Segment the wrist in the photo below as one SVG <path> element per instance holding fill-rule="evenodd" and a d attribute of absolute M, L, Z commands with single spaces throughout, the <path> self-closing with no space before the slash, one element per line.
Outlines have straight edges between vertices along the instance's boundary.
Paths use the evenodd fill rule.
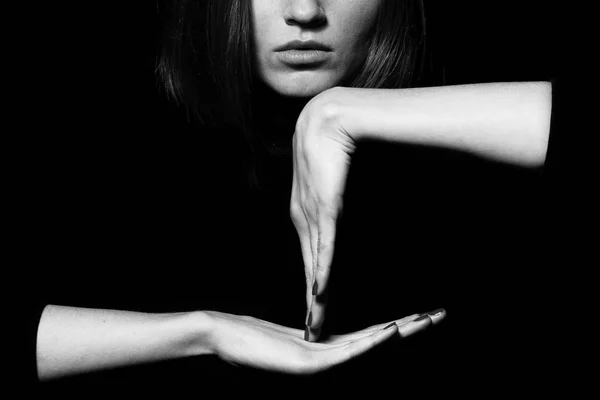
<path fill-rule="evenodd" d="M 363 139 L 385 139 L 381 134 L 390 128 L 390 125 L 394 125 L 396 134 L 398 134 L 402 125 L 406 121 L 400 117 L 398 106 L 393 114 L 388 111 L 391 101 L 398 100 L 399 94 L 397 90 L 395 98 L 389 98 L 390 91 L 379 89 L 353 88 L 339 88 L 339 92 L 333 101 L 337 106 L 333 108 L 338 112 L 338 119 L 348 135 L 355 141 Z"/>
<path fill-rule="evenodd" d="M 194 311 L 192 312 L 179 314 L 179 321 L 183 335 L 181 339 L 182 348 L 184 355 L 188 356 L 209 355 L 215 352 L 212 339 L 213 323 L 212 319 L 208 313 L 203 311 Z"/>

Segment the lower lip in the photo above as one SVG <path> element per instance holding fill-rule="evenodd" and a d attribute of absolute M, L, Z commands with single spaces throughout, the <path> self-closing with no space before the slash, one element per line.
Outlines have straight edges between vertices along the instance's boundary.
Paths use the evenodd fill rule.
<path fill-rule="evenodd" d="M 321 50 L 286 50 L 288 51 L 277 52 L 278 56 L 282 62 L 292 65 L 302 65 L 319 64 L 325 62 L 329 57 L 329 52 Z"/>

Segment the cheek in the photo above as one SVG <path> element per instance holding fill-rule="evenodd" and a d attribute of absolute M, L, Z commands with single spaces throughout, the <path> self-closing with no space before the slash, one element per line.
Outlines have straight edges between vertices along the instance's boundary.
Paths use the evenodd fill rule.
<path fill-rule="evenodd" d="M 268 26 L 264 26 L 267 22 L 266 20 L 262 20 L 258 18 L 254 18 L 253 20 L 252 35 L 255 52 L 259 55 L 265 47 L 265 40 L 268 36 Z"/>
<path fill-rule="evenodd" d="M 379 10 L 382 5 L 382 1 L 355 0 L 357 1 L 350 1 L 340 2 L 338 15 L 340 16 L 340 27 L 353 36 L 357 36 L 369 31 L 375 22 Z"/>
<path fill-rule="evenodd" d="M 355 61 L 362 61 L 366 56 L 368 40 L 377 18 L 377 12 L 381 2 L 373 1 L 371 2 L 359 1 L 354 3 L 352 8 L 347 10 L 345 17 L 339 21 L 339 36 L 344 52 L 345 58 Z"/>
<path fill-rule="evenodd" d="M 275 11 L 269 1 L 263 0 L 253 0 L 251 10 L 251 26 L 253 42 L 255 50 L 255 55 L 260 56 L 268 46 L 269 39 L 273 34 L 272 30 L 273 30 L 272 24 L 275 18 L 274 13 Z"/>

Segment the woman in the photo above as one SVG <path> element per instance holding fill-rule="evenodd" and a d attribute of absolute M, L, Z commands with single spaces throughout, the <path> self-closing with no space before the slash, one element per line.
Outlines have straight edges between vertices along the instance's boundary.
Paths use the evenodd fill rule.
<path fill-rule="evenodd" d="M 86 243 L 81 252 L 92 249 L 100 254 L 99 268 L 118 259 L 101 253 L 117 246 L 131 258 L 120 258 L 117 268 L 136 270 L 125 279 L 127 284 L 99 276 L 97 286 L 110 287 L 110 300 L 100 289 L 84 287 L 76 291 L 82 303 L 92 305 L 92 310 L 86 310 L 52 306 L 46 307 L 41 319 L 37 340 L 42 346 L 37 352 L 53 374 L 76 373 L 71 362 L 63 359 L 65 367 L 57 368 L 56 358 L 78 355 L 60 350 L 56 343 L 71 344 L 70 332 L 84 332 L 75 339 L 85 342 L 99 337 L 98 345 L 111 349 L 121 345 L 125 350 L 116 354 L 97 352 L 100 357 L 79 365 L 87 369 L 100 368 L 188 355 L 204 349 L 193 340 L 203 337 L 198 332 L 206 321 L 219 321 L 221 332 L 258 331 L 268 335 L 253 338 L 268 341 L 292 331 L 292 346 L 308 346 L 296 340 L 304 334 L 263 322 L 215 312 L 200 312 L 153 315 L 124 312 L 105 312 L 99 309 L 101 304 L 115 304 L 114 308 L 170 311 L 178 306 L 183 310 L 199 303 L 213 305 L 217 296 L 232 301 L 224 307 L 205 307 L 211 309 L 237 310 L 245 308 L 254 310 L 251 315 L 263 313 L 280 321 L 294 320 L 298 308 L 294 302 L 296 276 L 292 270 L 277 271 L 278 264 L 285 264 L 286 252 L 300 250 L 295 247 L 287 247 L 285 242 L 266 240 L 264 234 L 283 231 L 287 226 L 282 220 L 289 215 L 290 195 L 295 226 L 299 233 L 306 277 L 306 299 L 301 300 L 309 308 L 305 321 L 309 341 L 335 341 L 337 337 L 326 337 L 320 329 L 331 327 L 342 330 L 388 314 L 393 309 L 442 300 L 453 293 L 441 282 L 451 274 L 441 271 L 441 277 L 430 272 L 439 273 L 442 268 L 431 268 L 439 261 L 460 259 L 464 265 L 479 263 L 484 265 L 475 277 L 479 278 L 473 286 L 486 282 L 473 291 L 465 291 L 465 300 L 453 297 L 457 309 L 463 308 L 470 317 L 459 320 L 477 327 L 478 333 L 487 333 L 475 338 L 473 348 L 487 352 L 490 345 L 477 347 L 490 338 L 506 340 L 493 343 L 503 351 L 516 342 L 507 338 L 503 330 L 488 332 L 485 328 L 498 328 L 495 324 L 482 324 L 491 314 L 494 321 L 522 321 L 524 317 L 510 315 L 510 319 L 503 317 L 520 308 L 515 307 L 523 298 L 521 289 L 530 281 L 528 276 L 516 283 L 498 273 L 499 268 L 490 273 L 501 283 L 508 283 L 503 297 L 491 304 L 486 302 L 500 292 L 488 275 L 487 269 L 495 263 L 511 260 L 512 251 L 486 258 L 479 257 L 495 249 L 498 242 L 486 243 L 488 236 L 479 241 L 470 234 L 464 251 L 454 249 L 457 233 L 453 228 L 461 222 L 467 226 L 481 228 L 486 234 L 485 226 L 491 223 L 507 228 L 510 224 L 502 225 L 502 218 L 511 214 L 501 209 L 496 216 L 482 213 L 485 217 L 484 223 L 478 224 L 470 219 L 444 215 L 448 209 L 457 213 L 467 211 L 472 206 L 496 204 L 489 199 L 498 193 L 492 186 L 499 182 L 507 184 L 498 177 L 498 170 L 479 159 L 464 159 L 464 152 L 499 160 L 503 163 L 525 165 L 527 170 L 542 164 L 545 158 L 545 144 L 548 140 L 549 104 L 549 83 L 475 85 L 452 88 L 411 89 L 411 73 L 418 62 L 418 45 L 421 39 L 420 27 L 422 11 L 419 2 L 367 1 L 278 1 L 256 0 L 252 2 L 218 1 L 199 3 L 210 7 L 209 43 L 215 46 L 209 53 L 197 52 L 199 56 L 209 55 L 215 79 L 219 85 L 231 84 L 230 88 L 224 87 L 217 93 L 225 93 L 228 107 L 216 106 L 213 115 L 226 117 L 229 123 L 224 129 L 213 132 L 234 134 L 236 130 L 246 131 L 251 151 L 236 146 L 234 137 L 204 137 L 204 147 L 195 147 L 191 150 L 180 144 L 197 144 L 193 140 L 177 142 L 182 137 L 178 137 L 171 143 L 165 143 L 162 136 L 155 146 L 146 145 L 143 150 L 160 148 L 161 152 L 138 155 L 138 160 L 153 161 L 142 166 L 150 171 L 151 179 L 139 173 L 137 165 L 127 165 L 129 169 L 117 171 L 128 175 L 117 182 L 118 202 L 124 202 L 131 209 L 119 215 L 131 218 L 120 220 L 101 208 L 93 210 L 99 215 L 93 217 L 96 226 L 110 225 L 117 221 L 121 232 L 109 231 L 120 239 L 101 243 L 97 247 Z M 181 280 L 174 274 L 160 274 L 157 280 L 176 289 L 157 295 L 155 289 L 165 290 L 163 286 L 155 284 L 147 290 L 148 269 L 134 266 L 139 262 L 136 254 L 153 254 L 144 260 L 175 268 L 190 261 L 180 254 L 187 247 L 198 246 L 188 237 L 197 227 L 183 222 L 177 225 L 170 222 L 171 217 L 180 221 L 192 219 L 196 222 L 215 219 L 215 224 L 206 223 L 213 231 L 218 246 L 219 238 L 226 237 L 233 243 L 250 241 L 234 249 L 245 255 L 234 259 L 264 260 L 261 267 L 243 268 L 256 263 L 250 261 L 235 271 L 236 280 L 228 276 L 229 270 L 220 274 L 214 267 Z M 168 88 L 190 103 L 194 111 L 210 102 L 210 96 L 194 97 L 190 76 L 179 75 L 178 58 L 171 57 L 185 47 L 188 31 L 175 24 L 174 35 L 166 35 L 176 39 L 163 59 L 161 69 Z M 400 230 L 380 241 L 384 235 L 370 229 L 365 236 L 357 227 L 372 228 L 376 225 L 360 217 L 357 211 L 362 207 L 368 210 L 373 219 L 386 218 L 397 222 L 395 208 L 402 208 L 402 226 L 407 227 L 412 238 Z M 358 188 L 373 188 L 383 183 L 390 186 L 382 167 L 393 167 L 392 175 L 402 174 L 401 188 L 410 194 L 397 203 L 398 196 L 357 196 Z M 255 183 L 260 182 L 264 188 L 264 193 L 243 201 L 246 191 L 231 188 L 233 182 L 239 183 L 234 163 L 236 156 L 253 155 L 243 166 Z M 310 34 L 318 35 L 328 49 L 316 54 L 292 53 L 278 56 L 279 47 L 294 39 L 304 40 Z M 200 158 L 201 167 L 210 172 L 203 183 L 217 199 L 202 199 L 215 208 L 199 207 L 185 196 L 193 197 L 192 182 L 196 182 L 198 166 L 191 160 Z M 478 193 L 471 203 L 460 203 L 474 193 L 468 184 L 473 182 L 472 176 L 461 181 L 453 173 L 460 172 L 469 177 L 473 166 L 497 173 L 479 187 L 484 193 Z M 386 249 L 398 245 L 397 241 L 402 241 L 402 269 L 397 275 L 402 281 L 390 279 L 388 263 L 380 269 L 378 264 L 386 259 Z M 151 231 L 140 242 L 157 235 L 150 243 L 160 247 L 170 234 L 175 237 L 168 246 L 169 259 L 164 254 L 159 261 L 149 259 L 158 252 L 150 244 L 133 244 L 127 232 L 131 231 L 138 235 L 145 230 Z M 410 144 L 456 149 L 462 154 L 450 153 L 412 146 L 388 152 L 365 138 Z M 431 182 L 443 184 L 446 178 L 458 186 L 448 185 L 441 207 L 426 194 L 440 194 L 423 184 L 422 177 L 430 178 Z M 200 219 L 188 212 L 195 207 L 204 210 L 218 209 L 219 202 L 226 202 L 227 214 L 205 215 Z M 182 3 L 177 5 L 174 21 L 187 21 L 183 16 L 192 18 L 194 13 Z M 159 329 L 165 336 L 160 336 L 175 347 L 166 346 L 152 334 L 145 334 L 160 326 L 163 321 L 174 329 Z M 334 279 L 329 279 L 330 264 L 332 264 L 334 238 L 336 242 L 337 265 L 343 265 Z M 344 197 L 344 220 L 347 227 L 338 229 L 339 234 L 336 238 L 334 222 L 339 217 L 342 193 Z M 509 249 L 524 236 L 521 232 L 512 232 L 501 247 Z M 257 42 L 253 53 L 247 35 L 251 14 Z M 244 226 L 244 221 L 256 231 L 253 238 L 230 228 Z M 128 340 L 107 340 L 104 334 L 106 332 L 131 334 Z M 328 317 L 324 325 L 324 290 L 331 292 Z M 110 195 L 105 195 L 100 202 L 111 210 L 119 209 Z M 346 167 L 351 152 L 355 169 L 354 185 Z M 510 210 L 519 209 L 521 198 L 517 201 L 508 196 L 500 198 L 507 201 Z M 255 74 L 249 69 L 248 54 L 256 54 Z M 228 149 L 213 156 L 206 150 L 198 157 L 198 153 L 207 148 Z M 247 364 L 255 366 L 264 362 L 264 352 Z M 366 51 L 361 44 L 366 36 L 372 39 L 370 51 Z M 194 76 L 201 84 L 213 81 L 213 76 Z M 250 112 L 238 112 L 252 104 L 254 120 L 246 120 Z M 272 299 L 277 299 L 282 306 L 265 311 L 264 305 L 276 303 Z M 425 260 L 418 269 L 410 268 L 418 256 Z M 342 361 L 332 348 L 330 361 L 334 363 Z M 220 251 L 231 247 L 225 246 L 213 251 L 221 257 L 232 257 Z M 236 361 L 231 352 L 220 353 L 226 360 Z M 427 228 L 421 229 L 416 214 L 421 214 Z M 135 326 L 144 330 L 143 340 L 132 339 L 134 334 L 139 335 L 140 331 Z M 135 286 L 136 299 L 126 298 L 131 292 L 130 284 Z M 93 300 L 87 300 L 88 290 L 98 292 Z M 371 153 L 379 152 L 379 159 L 366 157 L 370 148 Z M 400 90 L 383 91 L 366 88 L 404 88 Z M 168 208 L 170 213 L 157 213 L 157 206 Z M 161 199 L 146 204 L 145 195 Z M 293 152 L 286 154 L 285 150 L 292 147 L 292 134 L 295 130 Z M 97 176 L 108 174 L 111 178 L 119 175 L 102 170 Z M 249 85 L 254 76 L 259 78 L 250 92 Z M 65 295 L 57 304 L 68 304 L 69 296 Z M 460 278 L 473 276 L 469 271 L 459 273 Z M 251 94 L 259 96 L 260 101 L 249 102 Z M 520 189 L 531 180 L 526 179 L 517 183 Z M 367 249 L 349 253 L 347 249 L 360 247 Z M 526 310 L 525 315 L 537 314 L 538 309 Z M 222 161 L 223 153 L 230 155 L 233 160 Z M 272 221 L 263 218 L 268 212 L 273 214 Z M 169 235 L 151 225 L 167 228 Z M 465 290 L 463 285 L 452 286 L 453 290 Z M 376 168 L 369 168 L 365 160 L 373 162 Z M 98 335 L 90 334 L 88 329 L 93 326 Z M 463 198 L 450 190 L 467 193 Z M 387 338 L 390 333 L 379 333 L 381 339 Z M 509 141 L 505 135 L 507 125 L 510 129 Z M 457 346 L 463 351 L 465 342 L 460 341 Z M 65 322 L 78 329 L 65 329 Z M 432 356 L 439 348 L 439 346 L 425 355 Z M 201 301 L 191 298 L 194 296 L 206 296 Z M 266 255 L 262 250 L 256 243 L 265 245 Z M 433 358 L 437 363 L 445 358 L 438 356 Z M 428 242 L 426 246 L 419 246 L 419 240 Z M 278 148 L 283 148 L 283 156 L 278 156 Z M 355 237 L 346 232 L 352 232 L 362 233 Z M 480 297 L 470 296 L 473 292 L 484 295 Z M 140 305 L 151 298 L 151 305 Z M 531 205 L 524 195 L 527 210 Z M 398 120 L 399 109 L 405 117 Z M 257 217 L 250 216 L 243 220 L 245 215 L 255 213 Z M 363 261 L 369 261 L 368 268 L 363 267 Z M 338 237 L 345 245 L 337 246 Z M 33 318 L 32 325 L 37 327 L 38 321 Z M 508 311 L 497 314 L 504 306 Z M 508 176 L 512 179 L 517 175 L 509 172 Z M 382 153 L 397 157 L 381 157 Z M 272 280 L 264 281 L 264 276 L 270 276 Z M 182 10 L 188 12 L 183 15 L 176 14 Z M 420 356 L 409 360 L 416 363 Z M 282 44 L 274 42 L 284 37 Z M 278 351 L 274 355 L 282 355 L 287 353 Z M 385 148 L 393 147 L 391 143 L 386 143 Z M 382 176 L 369 175 L 375 171 Z M 251 299 L 259 299 L 254 306 Z M 332 88 L 335 86 L 350 86 L 343 88 Z M 401 325 L 407 320 L 397 320 Z M 373 33 L 369 28 L 378 27 Z M 174 206 L 180 207 L 187 211 L 178 210 Z M 219 73 L 227 73 L 219 79 Z M 193 171 L 185 175 L 187 168 Z M 214 278 L 230 278 L 225 281 Z M 161 159 L 171 152 L 172 156 Z M 165 201 L 171 208 L 163 206 Z M 441 253 L 440 257 L 430 253 Z M 315 170 L 322 173 L 317 177 Z M 286 260 L 293 266 L 293 260 Z M 227 265 L 236 263 L 220 262 Z M 143 194 L 132 195 L 138 191 Z M 56 337 L 58 331 L 62 336 Z"/>
<path fill-rule="evenodd" d="M 477 364 L 498 357 L 534 362 L 548 343 L 536 324 L 532 327 L 524 309 L 539 310 L 542 298 L 552 303 L 556 280 L 544 267 L 556 257 L 566 257 L 576 240 L 563 235 L 555 221 L 565 221 L 572 198 L 562 203 L 565 184 L 579 200 L 579 187 L 568 180 L 573 147 L 564 137 L 570 110 L 566 99 L 575 99 L 558 69 L 503 81 L 471 82 L 442 86 L 419 80 L 412 74 L 423 66 L 423 3 L 418 1 L 255 1 L 206 2 L 208 51 L 196 51 L 191 60 L 211 66 L 208 75 L 193 75 L 177 64 L 192 35 L 179 23 L 195 11 L 191 4 L 177 3 L 159 69 L 168 92 L 196 110 L 211 109 L 210 82 L 215 82 L 222 101 L 215 106 L 228 124 L 216 143 L 227 143 L 237 133 L 245 134 L 247 151 L 232 156 L 247 156 L 245 166 L 251 183 L 262 182 L 265 197 L 273 196 L 273 210 L 289 199 L 289 211 L 300 241 L 305 274 L 306 340 L 317 341 L 329 324 L 348 327 L 358 307 L 366 307 L 368 314 L 384 312 L 381 299 L 407 304 L 452 298 L 460 323 L 476 323 L 485 334 L 469 336 L 467 343 L 451 335 L 448 343 L 456 342 Z M 520 36 L 506 29 L 506 21 L 518 18 L 509 10 L 495 10 L 501 39 L 509 49 Z M 523 7 L 518 14 L 527 25 L 546 11 Z M 500 321 L 511 321 L 516 326 L 527 326 L 518 337 L 506 334 Z M 419 288 L 398 290 L 398 282 L 427 282 L 427 296 Z M 519 60 L 508 51 L 497 59 Z M 527 375 L 521 368 L 513 368 L 514 377 Z M 325 320 L 327 301 L 335 311 Z M 192 81 L 206 91 L 199 97 Z M 504 376 L 493 369 L 488 376 Z M 340 225 L 344 238 L 335 235 Z M 523 53 L 535 51 L 524 45 Z M 449 23 L 448 30 L 461 28 Z M 476 15 L 482 25 L 487 19 Z"/>
<path fill-rule="evenodd" d="M 325 300 L 336 239 L 336 226 L 342 207 L 349 165 L 358 142 L 372 141 L 394 143 L 407 147 L 428 147 L 472 155 L 486 162 L 515 167 L 525 174 L 537 173 L 545 163 L 549 140 L 552 90 L 550 81 L 471 84 L 446 87 L 410 88 L 418 82 L 412 77 L 423 59 L 422 48 L 424 22 L 422 1 L 341 2 L 337 1 L 239 2 L 207 2 L 209 50 L 195 59 L 212 66 L 212 74 L 205 78 L 186 74 L 178 63 L 187 37 L 184 25 L 175 24 L 159 67 L 169 93 L 193 106 L 199 102 L 189 81 L 197 79 L 216 82 L 225 104 L 219 106 L 231 126 L 247 136 L 251 158 L 246 164 L 253 180 L 260 168 L 288 171 L 289 164 L 260 166 L 272 161 L 267 152 L 281 147 L 293 154 L 293 173 L 290 212 L 300 238 L 306 279 L 307 339 L 316 340 L 324 320 Z M 174 21 L 182 22 L 195 9 L 183 1 L 173 8 Z M 225 12 L 226 24 L 220 17 Z M 247 34 L 253 30 L 253 39 Z"/>
<path fill-rule="evenodd" d="M 129 278 L 99 277 L 89 283 L 77 282 L 75 292 L 84 306 L 66 306 L 43 302 L 29 315 L 30 345 L 35 342 L 35 357 L 28 358 L 30 374 L 44 380 L 125 366 L 204 354 L 215 354 L 225 361 L 257 368 L 288 373 L 310 373 L 327 369 L 359 355 L 399 332 L 401 336 L 409 336 L 444 318 L 445 310 L 417 314 L 346 335 L 331 335 L 318 343 L 306 343 L 308 333 L 248 317 L 216 311 L 160 312 L 116 311 L 119 287 L 143 286 L 136 270 Z M 284 55 L 288 68 L 297 72 L 298 77 L 293 87 L 280 87 L 272 94 L 272 73 L 260 77 L 267 96 L 280 95 L 291 99 L 292 106 L 302 106 L 306 99 L 328 88 L 347 81 L 361 69 L 368 54 L 376 57 L 371 64 L 393 52 L 416 53 L 420 34 L 411 23 L 419 24 L 422 11 L 416 3 L 374 2 L 358 1 L 347 7 L 338 2 L 329 2 L 328 19 L 336 18 L 335 38 L 336 56 L 327 56 L 327 71 L 315 81 L 313 74 L 321 70 L 312 68 L 323 64 L 323 59 L 313 60 L 315 54 L 309 54 L 308 69 L 306 63 L 306 54 L 289 52 Z M 255 17 L 253 34 L 259 45 L 255 54 L 260 60 L 264 53 L 271 53 L 271 23 L 280 23 L 280 3 L 255 1 L 252 5 Z M 319 29 L 326 25 L 325 14 L 314 15 L 315 2 L 291 2 L 285 18 L 288 24 L 297 28 L 309 26 Z M 404 65 L 391 64 L 386 68 L 372 72 L 365 68 L 359 80 L 367 84 L 389 74 L 388 85 L 408 81 L 414 66 L 413 56 L 404 55 Z M 221 1 L 209 3 L 209 15 L 223 26 L 228 26 L 235 35 L 235 18 L 244 17 L 237 8 L 251 3 Z M 45 283 L 50 287 L 44 288 L 61 304 L 69 304 L 70 295 L 61 293 L 68 284 L 61 286 L 61 273 Z M 383 41 L 404 34 L 414 38 L 414 42 L 391 43 L 385 50 L 374 42 L 369 49 L 364 43 L 366 39 Z M 111 286 L 110 298 L 105 300 L 85 298 L 105 283 Z M 165 298 L 157 299 L 155 304 L 147 308 L 172 309 L 176 301 L 167 306 L 160 304 Z M 399 32 L 391 29 L 399 15 L 405 16 Z M 375 23 L 389 17 L 380 30 L 372 31 Z M 214 59 L 214 70 L 230 65 Z M 112 250 L 105 248 L 98 255 L 102 260 Z M 222 51 L 221 44 L 215 39 L 211 44 L 218 47 L 213 51 Z M 66 267 L 65 282 L 73 271 Z M 128 220 L 121 220 L 122 226 L 129 226 Z M 240 46 L 247 46 L 249 41 L 241 41 Z M 138 304 L 130 309 L 145 309 Z M 306 89 L 309 81 L 317 84 Z M 88 248 L 73 251 L 89 252 Z M 359 30 L 354 30 L 354 26 L 364 26 Z M 250 164 L 252 174 L 256 165 Z M 256 122 L 260 124 L 260 110 Z M 104 302 L 108 307 L 97 307 Z M 80 228 L 87 232 L 84 223 Z M 173 58 L 171 67 L 176 65 Z"/>

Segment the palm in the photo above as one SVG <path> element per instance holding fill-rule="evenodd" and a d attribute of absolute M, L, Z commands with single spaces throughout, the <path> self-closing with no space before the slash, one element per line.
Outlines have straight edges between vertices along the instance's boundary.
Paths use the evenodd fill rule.
<path fill-rule="evenodd" d="M 214 334 L 216 342 L 216 352 L 223 360 L 236 365 L 294 374 L 304 374 L 318 372 L 344 362 L 351 358 L 363 353 L 393 336 L 397 331 L 402 336 L 407 336 L 425 328 L 431 321 L 414 322 L 415 315 L 395 321 L 395 329 L 382 329 L 388 324 L 379 324 L 353 333 L 331 336 L 322 342 L 308 342 L 303 339 L 304 331 L 279 325 L 251 317 L 215 312 L 211 312 L 216 328 Z"/>

